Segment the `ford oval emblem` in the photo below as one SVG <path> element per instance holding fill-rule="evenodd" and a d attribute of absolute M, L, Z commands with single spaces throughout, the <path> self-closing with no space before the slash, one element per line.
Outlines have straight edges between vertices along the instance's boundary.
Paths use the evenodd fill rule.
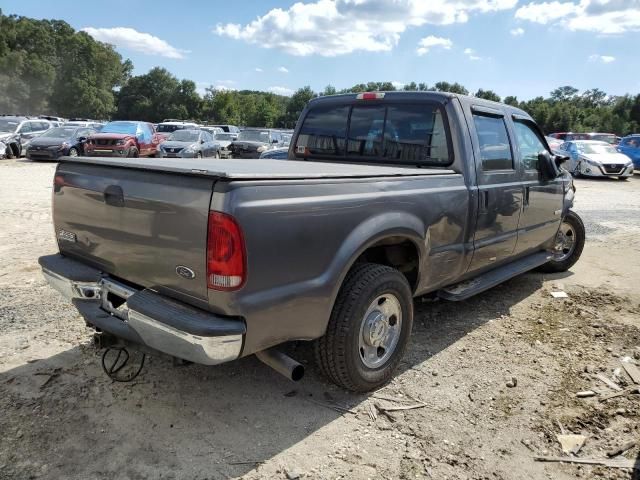
<path fill-rule="evenodd" d="M 195 272 L 191 269 L 185 266 L 179 265 L 178 265 L 175 270 L 178 275 L 184 278 L 189 279 L 194 279 L 196 276 Z"/>

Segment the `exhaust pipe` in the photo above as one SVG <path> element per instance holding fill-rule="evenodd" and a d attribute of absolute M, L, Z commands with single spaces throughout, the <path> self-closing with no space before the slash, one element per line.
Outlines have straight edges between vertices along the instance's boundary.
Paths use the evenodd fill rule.
<path fill-rule="evenodd" d="M 296 382 L 303 378 L 304 374 L 304 366 L 290 357 L 279 351 L 274 349 L 268 349 L 256 353 L 257 358 L 264 363 L 272 368 L 279 373 L 291 380 Z"/>

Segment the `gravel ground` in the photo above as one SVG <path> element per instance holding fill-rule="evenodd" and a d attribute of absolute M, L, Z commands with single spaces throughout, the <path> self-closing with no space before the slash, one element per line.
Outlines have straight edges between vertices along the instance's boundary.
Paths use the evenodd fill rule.
<path fill-rule="evenodd" d="M 54 164 L 12 160 L 0 162 L 0 225 L 0 479 L 50 478 L 55 479 L 138 479 L 297 478 L 565 479 L 582 478 L 625 479 L 634 478 L 631 469 L 534 461 L 536 456 L 564 456 L 555 435 L 563 431 L 588 437 L 576 458 L 605 458 L 608 450 L 633 440 L 640 442 L 640 395 L 631 393 L 604 400 L 613 391 L 597 375 L 631 391 L 631 379 L 620 369 L 622 359 L 640 364 L 640 283 L 640 180 L 579 180 L 576 207 L 587 227 L 588 239 L 582 259 L 571 271 L 560 275 L 525 274 L 463 303 L 417 301 L 412 344 L 397 376 L 389 385 L 370 395 L 350 395 L 325 381 L 313 366 L 308 345 L 290 345 L 291 355 L 309 364 L 304 381 L 293 385 L 251 357 L 218 367 L 174 366 L 167 358 L 150 357 L 141 376 L 129 384 L 112 383 L 101 371 L 98 351 L 90 344 L 91 335 L 74 309 L 46 284 L 39 273 L 37 257 L 55 251 L 49 208 Z M 640 465 L 640 444 L 620 456 Z M 568 291 L 569 299 L 552 299 L 551 290 Z M 593 390 L 597 396 L 576 399 L 575 392 Z M 395 406 L 421 406 L 416 409 L 391 411 Z"/>

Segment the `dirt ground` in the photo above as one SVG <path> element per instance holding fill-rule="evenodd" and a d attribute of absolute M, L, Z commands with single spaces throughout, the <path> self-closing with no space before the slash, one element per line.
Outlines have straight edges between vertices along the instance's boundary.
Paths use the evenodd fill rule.
<path fill-rule="evenodd" d="M 291 383 L 252 357 L 217 367 L 175 366 L 166 358 L 150 357 L 140 377 L 130 384 L 113 383 L 100 369 L 100 353 L 91 343 L 91 334 L 75 310 L 44 282 L 37 264 L 38 256 L 56 251 L 49 212 L 54 163 L 34 164 L 24 160 L 5 160 L 0 163 L 0 479 L 90 479 L 349 478 L 505 479 L 640 479 L 640 471 L 602 466 L 535 462 L 537 456 L 565 457 L 555 436 L 561 432 L 586 435 L 586 442 L 575 458 L 606 458 L 606 451 L 634 440 L 639 443 L 620 456 L 640 466 L 640 393 L 603 399 L 616 391 L 597 376 L 633 392 L 621 362 L 640 363 L 640 180 L 577 180 L 577 209 L 587 225 L 588 240 L 582 259 L 570 272 L 560 275 L 525 274 L 468 301 L 457 303 L 416 301 L 416 319 L 410 348 L 398 374 L 389 385 L 370 395 L 352 395 L 333 386 L 317 373 L 308 345 L 291 345 L 290 354 L 309 365 L 301 383 Z M 593 389 L 597 396 L 577 399 L 576 393 Z M 567 291 L 568 299 L 553 299 L 551 291 Z M 422 407 L 391 412 L 385 409 L 406 405 Z"/>

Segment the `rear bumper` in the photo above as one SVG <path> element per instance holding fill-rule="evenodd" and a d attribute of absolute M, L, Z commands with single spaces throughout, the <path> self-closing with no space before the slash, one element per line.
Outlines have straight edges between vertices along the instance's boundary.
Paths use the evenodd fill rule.
<path fill-rule="evenodd" d="M 182 359 L 205 365 L 213 365 L 233 360 L 240 356 L 246 327 L 243 320 L 215 315 L 169 298 L 147 289 L 137 290 L 114 280 L 96 270 L 70 258 L 56 254 L 40 257 L 39 261 L 45 278 L 51 286 L 72 302 L 89 325 L 118 337 Z"/>

